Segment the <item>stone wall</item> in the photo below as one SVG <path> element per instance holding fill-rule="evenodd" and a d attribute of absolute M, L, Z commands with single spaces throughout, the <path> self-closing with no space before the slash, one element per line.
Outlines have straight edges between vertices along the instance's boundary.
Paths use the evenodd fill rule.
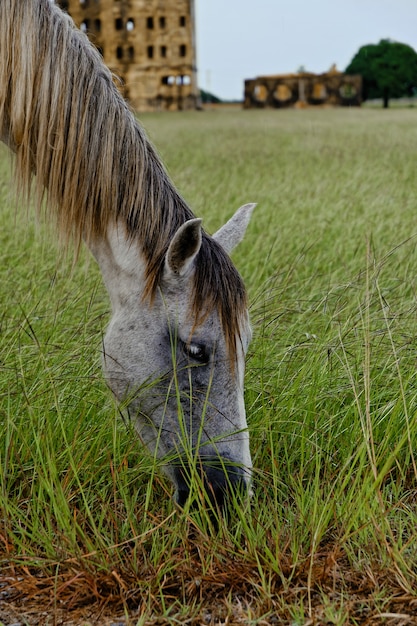
<path fill-rule="evenodd" d="M 347 75 L 334 69 L 322 74 L 303 73 L 259 77 L 245 81 L 244 108 L 277 108 L 314 105 L 353 106 L 360 106 L 362 99 L 362 77 L 358 75 Z"/>
<path fill-rule="evenodd" d="M 100 51 L 106 64 L 121 80 L 121 90 L 133 108 L 140 111 L 195 109 L 199 104 L 196 71 L 194 0 L 61 0 L 57 3 L 71 15 L 77 25 L 85 32 Z"/>

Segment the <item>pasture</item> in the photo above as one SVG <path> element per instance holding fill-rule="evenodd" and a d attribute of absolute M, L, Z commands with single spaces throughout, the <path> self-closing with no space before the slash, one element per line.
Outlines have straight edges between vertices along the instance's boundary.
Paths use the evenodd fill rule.
<path fill-rule="evenodd" d="M 122 620 L 127 624 L 396 624 L 417 618 L 415 579 L 417 568 L 417 459 L 417 113 L 413 110 L 219 111 L 142 115 L 141 120 L 179 190 L 212 233 L 244 202 L 258 202 L 245 238 L 232 256 L 248 287 L 254 336 L 247 359 L 246 402 L 254 467 L 254 493 L 250 507 L 238 509 L 216 529 L 203 507 L 178 512 L 171 500 L 171 487 L 118 412 L 102 378 L 99 351 L 109 312 L 108 298 L 94 261 L 84 249 L 75 265 L 71 249 L 64 255 L 49 222 L 19 207 L 13 195 L 8 151 L 0 147 L 0 425 L 0 624 L 104 624 Z"/>

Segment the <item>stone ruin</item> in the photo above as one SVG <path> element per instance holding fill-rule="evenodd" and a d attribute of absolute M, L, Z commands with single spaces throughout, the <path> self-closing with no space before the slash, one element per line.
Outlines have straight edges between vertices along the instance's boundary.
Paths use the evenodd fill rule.
<path fill-rule="evenodd" d="M 106 64 L 114 74 L 121 79 L 121 91 L 133 108 L 139 111 L 178 110 L 196 109 L 199 104 L 199 91 L 197 85 L 194 4 L 194 0 L 59 0 L 57 3 L 70 14 L 77 26 L 86 33 L 101 53 Z"/>
<path fill-rule="evenodd" d="M 360 106 L 362 99 L 362 77 L 358 75 L 349 75 L 339 72 L 333 65 L 329 72 L 321 74 L 315 74 L 307 72 L 292 74 L 261 76 L 254 79 L 245 80 L 244 108 L 274 108 L 315 106 L 319 105 L 338 106 Z"/>

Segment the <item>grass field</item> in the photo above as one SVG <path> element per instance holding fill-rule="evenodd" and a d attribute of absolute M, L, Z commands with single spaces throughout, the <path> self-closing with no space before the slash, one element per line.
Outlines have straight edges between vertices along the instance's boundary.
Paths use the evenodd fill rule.
<path fill-rule="evenodd" d="M 287 111 L 211 111 L 199 113 L 144 115 L 141 119 L 179 189 L 212 233 L 244 202 L 259 203 L 245 239 L 233 257 L 249 289 L 254 337 L 247 360 L 246 400 L 255 470 L 255 491 L 250 510 L 238 510 L 215 533 L 203 511 L 180 513 L 170 501 L 171 487 L 140 446 L 129 426 L 122 421 L 101 377 L 99 349 L 110 306 L 95 263 L 83 252 L 76 266 L 60 253 L 53 230 L 36 222 L 33 213 L 14 209 L 7 149 L 0 151 L 0 439 L 0 624 L 105 624 L 114 622 L 132 625 L 175 624 L 417 624 L 417 457 L 417 110 L 339 110 Z"/>

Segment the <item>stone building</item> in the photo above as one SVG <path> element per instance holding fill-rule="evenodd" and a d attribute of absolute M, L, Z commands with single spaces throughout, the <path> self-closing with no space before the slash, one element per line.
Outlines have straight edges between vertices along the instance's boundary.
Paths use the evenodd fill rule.
<path fill-rule="evenodd" d="M 358 75 L 348 75 L 340 72 L 333 66 L 328 72 L 321 74 L 316 74 L 305 72 L 294 74 L 263 76 L 245 81 L 244 108 L 266 108 L 301 107 L 310 105 L 359 106 L 362 100 L 362 77 Z"/>
<path fill-rule="evenodd" d="M 194 0 L 59 0 L 58 4 L 71 15 L 76 25 L 85 32 L 100 51 L 106 64 L 122 81 L 122 92 L 133 108 L 139 111 L 194 109 L 198 106 L 199 94 L 197 86 L 194 5 Z"/>

